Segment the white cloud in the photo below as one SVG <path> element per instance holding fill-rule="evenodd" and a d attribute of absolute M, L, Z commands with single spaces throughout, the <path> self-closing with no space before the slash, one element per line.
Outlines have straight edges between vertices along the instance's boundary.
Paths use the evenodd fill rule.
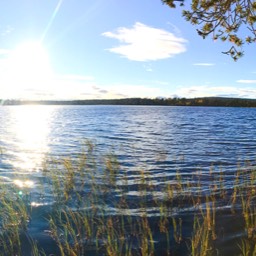
<path fill-rule="evenodd" d="M 149 72 L 153 72 L 153 69 L 151 65 L 150 64 L 152 63 L 147 63 L 143 65 L 143 67 L 145 70 L 145 71 Z"/>
<path fill-rule="evenodd" d="M 157 85 L 165 86 L 171 84 L 169 82 L 157 80 L 153 80 L 151 81 L 150 82 Z"/>
<path fill-rule="evenodd" d="M 112 91 L 124 95 L 124 97 L 137 97 L 146 98 L 144 97 L 150 98 L 154 98 L 162 93 L 161 89 L 157 87 L 149 87 L 142 84 L 134 85 L 136 84 L 117 84 L 119 85 L 111 86 L 110 89 Z"/>
<path fill-rule="evenodd" d="M 251 84 L 256 84 L 256 80 L 237 80 L 236 82 L 238 83 Z"/>
<path fill-rule="evenodd" d="M 197 66 L 213 66 L 216 64 L 212 63 L 195 63 L 192 65 Z"/>
<path fill-rule="evenodd" d="M 0 72 L 0 90 L 1 92 L 0 99 L 17 99 L 40 100 L 55 100 L 88 99 L 99 99 L 120 98 L 119 92 L 117 92 L 110 90 L 104 86 L 97 84 L 93 77 L 89 76 L 83 76 L 74 74 L 66 75 L 57 75 L 53 74 L 49 76 L 45 77 L 38 77 L 37 80 L 26 83 L 26 81 L 17 81 L 5 76 Z"/>
<path fill-rule="evenodd" d="M 73 74 L 67 74 L 65 75 L 59 76 L 59 79 L 70 80 L 85 81 L 93 81 L 94 79 L 94 77 L 90 76 L 77 75 Z"/>
<path fill-rule="evenodd" d="M 93 77 L 89 76 L 84 76 L 73 74 L 68 75 L 56 75 L 52 77 L 44 87 L 37 88 L 31 91 L 31 96 L 28 91 L 24 91 L 24 97 L 38 99 L 38 92 L 40 93 L 39 96 L 43 99 L 72 100 L 79 99 L 77 100 L 86 99 L 105 99 L 120 98 L 119 92 L 112 90 L 101 85 L 96 82 Z"/>
<path fill-rule="evenodd" d="M 172 33 L 165 30 L 152 27 L 145 25 L 141 23 L 137 22 L 132 28 L 128 28 L 122 27 L 118 28 L 115 32 L 106 32 L 101 35 L 108 37 L 116 39 L 120 41 L 121 45 L 109 49 L 109 51 L 122 55 L 130 60 L 139 61 L 150 61 L 169 58 L 186 51 L 186 47 L 185 44 L 187 41 L 181 37 L 177 37 Z"/>
<path fill-rule="evenodd" d="M 5 27 L 6 28 L 1 29 L 0 34 L 2 37 L 6 36 L 11 33 L 13 33 L 11 32 L 15 29 L 9 25 Z"/>
<path fill-rule="evenodd" d="M 192 98 L 197 97 L 210 97 L 219 96 L 227 97 L 248 98 L 256 98 L 256 88 L 239 88 L 228 86 L 224 87 L 204 86 L 193 86 L 189 87 L 183 87 L 178 89 L 178 90 L 174 93 L 180 97 Z"/>
<path fill-rule="evenodd" d="M 10 53 L 10 50 L 6 49 L 0 49 L 0 57 L 2 55 L 6 55 Z"/>

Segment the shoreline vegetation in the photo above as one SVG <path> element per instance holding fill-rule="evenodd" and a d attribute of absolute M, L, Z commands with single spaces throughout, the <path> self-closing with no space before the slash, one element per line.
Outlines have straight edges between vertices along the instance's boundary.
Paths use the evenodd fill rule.
<path fill-rule="evenodd" d="M 88 143 L 78 156 L 73 158 L 58 159 L 47 161 L 37 182 L 40 196 L 35 204 L 35 194 L 25 187 L 22 190 L 10 184 L 1 186 L 0 237 L 0 255 L 55 255 L 66 256 L 97 255 L 120 256 L 178 255 L 197 256 L 232 255 L 243 256 L 256 255 L 256 192 L 255 188 L 256 176 L 256 170 L 249 162 L 237 167 L 237 171 L 232 174 L 209 167 L 209 173 L 202 173 L 198 169 L 188 176 L 181 173 L 177 170 L 171 177 L 166 177 L 157 184 L 149 172 L 138 167 L 138 171 L 130 176 L 129 170 L 122 170 L 116 157 L 111 153 L 103 156 L 96 153 L 94 144 Z M 36 221 L 35 216 L 36 211 L 47 224 L 43 229 L 43 235 L 34 238 L 32 231 Z M 47 197 L 50 193 L 53 202 L 47 204 Z M 48 208 L 43 215 L 40 207 Z"/>
<path fill-rule="evenodd" d="M 256 99 L 235 98 L 217 97 L 203 97 L 199 98 L 157 98 L 153 99 L 147 98 L 135 98 L 113 99 L 103 99 L 81 100 L 40 100 L 36 101 L 28 100 L 0 100 L 1 105 L 42 105 L 140 105 L 147 106 L 145 105 L 154 106 L 204 106 L 227 107 L 256 107 Z"/>

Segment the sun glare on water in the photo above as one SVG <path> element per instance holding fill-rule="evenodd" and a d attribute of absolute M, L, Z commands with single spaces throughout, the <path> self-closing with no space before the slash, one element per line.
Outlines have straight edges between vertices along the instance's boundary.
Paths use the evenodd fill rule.
<path fill-rule="evenodd" d="M 40 170 L 40 167 L 44 158 L 48 151 L 49 135 L 51 126 L 50 122 L 53 109 L 49 107 L 45 106 L 19 106 L 17 107 L 13 107 L 11 112 L 12 118 L 12 127 L 11 131 L 13 140 L 15 142 L 12 147 L 14 147 L 15 157 L 12 164 L 16 171 L 23 173 L 36 172 Z"/>
<path fill-rule="evenodd" d="M 20 188 L 31 188 L 35 187 L 34 180 L 41 172 L 45 162 L 51 150 L 52 141 L 51 136 L 52 128 L 52 121 L 57 112 L 55 107 L 51 106 L 29 105 L 25 105 L 23 106 L 14 106 L 6 107 L 5 116 L 6 123 L 1 126 L 3 138 L 3 148 L 4 156 L 1 160 L 6 168 L 2 169 L 6 174 L 6 179 L 13 182 L 13 184 Z"/>

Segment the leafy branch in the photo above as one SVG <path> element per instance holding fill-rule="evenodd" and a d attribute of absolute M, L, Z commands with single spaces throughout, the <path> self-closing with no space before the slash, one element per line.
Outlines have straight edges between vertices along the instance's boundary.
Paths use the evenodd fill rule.
<path fill-rule="evenodd" d="M 231 46 L 229 50 L 223 52 L 223 53 L 231 56 L 235 61 L 243 55 L 243 46 L 245 43 L 250 44 L 256 42 L 256 31 L 255 27 L 256 19 L 256 2 L 249 0 L 192 0 L 189 10 L 183 10 L 183 17 L 192 24 L 198 27 L 197 31 L 199 36 L 205 38 L 210 35 L 212 36 L 213 40 L 220 40 L 224 42 L 228 42 Z M 181 6 L 184 6 L 184 0 L 162 0 L 162 2 L 172 8 L 176 8 L 175 2 L 179 2 Z"/>

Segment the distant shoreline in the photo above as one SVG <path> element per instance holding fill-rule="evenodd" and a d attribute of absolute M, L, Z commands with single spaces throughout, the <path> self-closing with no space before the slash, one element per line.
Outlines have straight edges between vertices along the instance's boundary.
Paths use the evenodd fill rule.
<path fill-rule="evenodd" d="M 256 107 L 256 99 L 235 98 L 215 97 L 203 97 L 201 98 L 157 98 L 153 99 L 145 98 L 136 98 L 114 99 L 104 99 L 82 100 L 40 100 L 36 101 L 24 100 L 2 100 L 0 104 L 5 106 L 16 105 L 130 105 L 153 106 L 208 106 L 231 107 Z"/>

